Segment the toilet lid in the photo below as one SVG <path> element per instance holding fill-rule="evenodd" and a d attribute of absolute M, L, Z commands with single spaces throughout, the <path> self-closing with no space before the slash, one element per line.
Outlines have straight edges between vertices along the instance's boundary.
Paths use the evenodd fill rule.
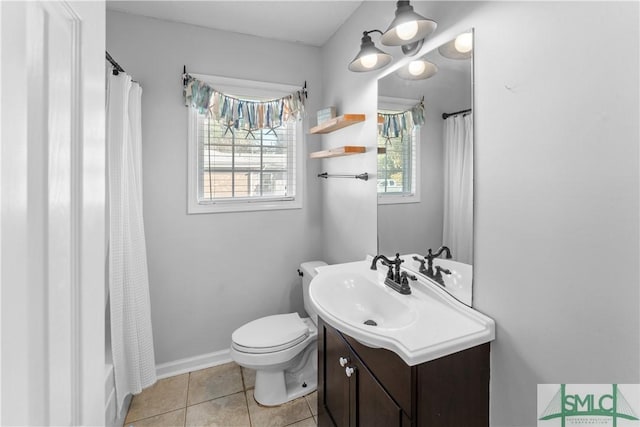
<path fill-rule="evenodd" d="M 290 313 L 264 317 L 250 322 L 234 331 L 232 335 L 232 340 L 235 347 L 240 351 L 252 353 L 261 353 L 277 351 L 285 349 L 295 345 L 305 340 L 309 334 L 308 326 L 302 320 L 297 313 Z"/>

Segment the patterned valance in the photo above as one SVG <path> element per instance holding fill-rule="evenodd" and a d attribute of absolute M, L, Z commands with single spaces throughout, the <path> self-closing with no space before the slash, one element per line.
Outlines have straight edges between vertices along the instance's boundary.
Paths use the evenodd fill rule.
<path fill-rule="evenodd" d="M 378 113 L 382 125 L 379 130 L 380 135 L 386 137 L 397 137 L 416 126 L 422 126 L 424 123 L 424 103 L 421 101 L 410 109 L 402 112 L 392 113 Z"/>
<path fill-rule="evenodd" d="M 205 114 L 228 125 L 232 124 L 234 128 L 253 129 L 272 128 L 280 126 L 285 121 L 301 118 L 304 111 L 305 90 L 302 89 L 279 99 L 260 101 L 241 99 L 221 93 L 205 82 L 186 74 L 184 78 L 185 85 L 183 93 L 186 105 L 197 109 L 199 113 Z"/>

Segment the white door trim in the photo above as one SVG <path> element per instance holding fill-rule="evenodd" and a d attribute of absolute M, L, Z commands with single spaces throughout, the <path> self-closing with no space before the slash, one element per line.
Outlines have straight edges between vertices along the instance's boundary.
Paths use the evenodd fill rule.
<path fill-rule="evenodd" d="M 100 425 L 104 422 L 105 169 L 104 126 L 104 87 L 105 13 L 104 2 L 38 2 L 0 2 L 0 91 L 1 143 L 0 166 L 0 302 L 2 349 L 0 368 L 2 382 L 0 423 L 4 425 Z"/>

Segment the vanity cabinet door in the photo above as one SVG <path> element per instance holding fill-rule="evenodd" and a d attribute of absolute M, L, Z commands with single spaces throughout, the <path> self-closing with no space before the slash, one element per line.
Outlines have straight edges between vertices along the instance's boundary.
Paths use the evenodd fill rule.
<path fill-rule="evenodd" d="M 343 361 L 351 362 L 352 358 L 351 352 L 348 346 L 335 330 L 324 326 L 319 321 L 319 330 L 322 336 L 319 342 L 319 349 L 324 353 L 324 357 L 318 361 L 323 365 L 319 381 L 319 406 L 324 406 L 319 411 L 319 425 L 328 427 L 332 425 L 339 427 L 345 427 L 350 425 L 350 413 L 351 389 L 355 389 L 356 375 L 347 378 L 345 370 L 348 364 Z M 341 357 L 342 359 L 345 366 L 341 366 Z"/>
<path fill-rule="evenodd" d="M 356 422 L 351 426 L 372 427 L 401 427 L 403 420 L 403 414 L 401 409 L 366 367 L 358 360 L 353 364 L 356 369 L 357 379 L 357 390 L 355 394 Z"/>
<path fill-rule="evenodd" d="M 336 330 L 319 322 L 319 404 L 318 426 L 355 427 L 399 427 L 403 425 L 409 425 L 401 409 L 345 340 Z"/>

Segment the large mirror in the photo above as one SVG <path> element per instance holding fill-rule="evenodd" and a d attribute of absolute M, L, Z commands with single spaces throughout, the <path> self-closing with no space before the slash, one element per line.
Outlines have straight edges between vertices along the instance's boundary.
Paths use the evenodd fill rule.
<path fill-rule="evenodd" d="M 473 247 L 473 30 L 469 30 L 423 56 L 414 58 L 408 65 L 378 80 L 378 239 L 379 253 L 390 255 L 397 252 L 408 256 L 403 265 L 439 282 L 442 287 L 464 303 L 471 306 Z M 448 248 L 452 258 L 447 259 L 447 251 L 442 251 L 436 258 L 437 250 L 444 246 Z M 434 257 L 427 257 L 430 248 Z"/>

